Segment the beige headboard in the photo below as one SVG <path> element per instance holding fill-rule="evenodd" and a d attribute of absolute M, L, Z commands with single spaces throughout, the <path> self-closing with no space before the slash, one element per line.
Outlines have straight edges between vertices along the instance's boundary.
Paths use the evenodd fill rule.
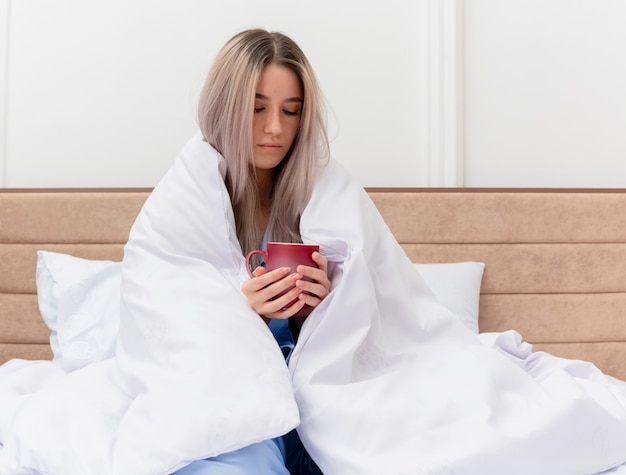
<path fill-rule="evenodd" d="M 484 190 L 446 189 L 372 192 L 371 196 L 410 258 L 417 262 L 447 262 L 474 260 L 485 262 L 480 305 L 480 330 L 484 332 L 515 329 L 538 350 L 545 350 L 559 356 L 590 360 L 610 374 L 626 380 L 626 190 L 544 190 L 488 189 Z"/>
<path fill-rule="evenodd" d="M 119 190 L 115 189 L 97 190 L 15 190 L 5 189 L 0 191 L 0 260 L 2 267 L 0 274 L 0 363 L 14 357 L 30 359 L 49 359 L 52 355 L 49 345 L 49 331 L 41 319 L 37 303 L 35 274 L 36 264 L 36 251 L 40 249 L 66 253 L 85 258 L 121 260 L 123 256 L 123 247 L 128 238 L 129 230 L 150 190 Z"/>
<path fill-rule="evenodd" d="M 626 190 L 410 189 L 369 189 L 369 194 L 411 259 L 416 262 L 450 262 L 472 260 L 485 262 L 480 309 L 480 331 L 517 330 L 537 348 L 561 356 L 591 360 L 609 374 L 626 380 Z M 48 331 L 40 318 L 36 299 L 35 276 L 36 251 L 42 248 L 88 258 L 121 260 L 129 229 L 150 190 L 84 190 L 0 190 L 0 363 L 12 357 L 49 358 Z"/>

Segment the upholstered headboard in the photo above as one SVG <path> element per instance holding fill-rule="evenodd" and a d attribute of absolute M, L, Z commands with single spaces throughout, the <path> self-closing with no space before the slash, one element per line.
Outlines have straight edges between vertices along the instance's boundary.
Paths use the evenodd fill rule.
<path fill-rule="evenodd" d="M 427 190 L 372 191 L 371 196 L 411 259 L 419 262 L 478 260 L 486 263 L 480 299 L 480 330 L 484 332 L 515 329 L 538 350 L 545 350 L 559 356 L 591 360 L 607 373 L 626 379 L 626 190 L 532 190 L 498 189 L 473 190 L 461 189 Z"/>
<path fill-rule="evenodd" d="M 437 262 L 480 261 L 486 263 L 480 302 L 480 328 L 482 332 L 515 329 L 538 349 L 562 356 L 594 361 L 605 372 L 626 380 L 626 190 L 414 189 L 368 189 L 371 197 L 410 258 L 416 262 Z M 49 331 L 41 319 L 37 304 L 35 280 L 36 251 L 42 249 L 66 253 L 86 258 L 121 260 L 130 227 L 149 193 L 148 189 L 64 190 L 5 190 L 0 192 L 0 363 L 10 358 L 50 358 Z"/>
<path fill-rule="evenodd" d="M 0 260 L 2 267 L 0 274 L 0 363 L 12 357 L 31 359 L 49 359 L 52 355 L 49 345 L 49 331 L 40 316 L 37 302 L 35 277 L 37 250 L 47 250 L 66 253 L 85 258 L 119 260 L 123 258 L 123 247 L 128 238 L 129 230 L 149 193 L 148 189 L 132 190 L 111 189 L 103 190 L 6 190 L 0 190 Z"/>

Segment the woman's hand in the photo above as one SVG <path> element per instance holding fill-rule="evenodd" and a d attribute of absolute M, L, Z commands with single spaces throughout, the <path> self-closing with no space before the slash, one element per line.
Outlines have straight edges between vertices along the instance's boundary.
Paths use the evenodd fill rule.
<path fill-rule="evenodd" d="M 305 303 L 299 300 L 298 297 L 302 292 L 295 284 L 297 280 L 301 279 L 300 275 L 296 273 L 290 274 L 290 269 L 286 267 L 268 271 L 263 267 L 259 266 L 253 272 L 254 277 L 243 283 L 242 290 L 250 306 L 258 314 L 263 317 L 266 322 L 273 318 L 288 318 L 294 315 L 304 307 Z M 286 305 L 295 300 L 294 304 L 287 308 Z M 286 292 L 284 294 L 279 296 L 282 292 Z"/>
<path fill-rule="evenodd" d="M 316 251 L 312 256 L 319 268 L 304 266 L 298 266 L 295 273 L 290 274 L 289 268 L 281 268 L 269 271 L 262 267 L 258 267 L 253 271 L 254 276 L 242 285 L 242 290 L 249 304 L 266 322 L 273 318 L 286 319 L 293 316 L 303 317 L 299 323 L 303 321 L 307 314 L 324 299 L 330 291 L 330 282 L 327 276 L 327 259 Z M 295 302 L 291 306 L 287 307 L 291 302 Z M 309 280 L 304 280 L 305 275 Z"/>
<path fill-rule="evenodd" d="M 318 268 L 311 267 L 302 265 L 297 267 L 297 272 L 304 277 L 306 277 L 310 280 L 300 279 L 296 281 L 296 287 L 304 291 L 297 297 L 302 301 L 312 308 L 316 307 L 329 294 L 331 285 L 327 275 L 327 271 L 328 263 L 326 258 L 318 252 L 313 252 L 312 258 L 318 266 Z"/>

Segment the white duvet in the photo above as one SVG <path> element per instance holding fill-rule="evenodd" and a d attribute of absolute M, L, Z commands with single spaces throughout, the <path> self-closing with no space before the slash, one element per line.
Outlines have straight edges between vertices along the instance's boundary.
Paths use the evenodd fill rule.
<path fill-rule="evenodd" d="M 231 207 L 223 181 L 223 159 L 197 136 L 189 142 L 147 202 L 131 232 L 123 264 L 120 330 L 116 356 L 66 374 L 52 363 L 15 360 L 0 367 L 0 475 L 165 475 L 198 458 L 205 458 L 287 432 L 295 426 L 311 455 L 326 475 L 462 474 L 589 475 L 609 470 L 618 474 L 626 460 L 626 391 L 623 383 L 603 375 L 593 365 L 534 352 L 513 332 L 476 336 L 439 304 L 394 239 L 364 191 L 333 160 L 323 170 L 301 221 L 302 240 L 319 244 L 330 263 L 333 291 L 308 318 L 287 368 L 272 335 L 241 294 L 240 287 L 247 274 L 235 235 Z"/>

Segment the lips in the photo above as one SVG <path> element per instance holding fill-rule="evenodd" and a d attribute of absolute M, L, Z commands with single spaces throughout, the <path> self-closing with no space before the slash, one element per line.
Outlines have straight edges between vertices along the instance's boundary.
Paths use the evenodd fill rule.
<path fill-rule="evenodd" d="M 263 149 L 266 150 L 271 151 L 275 151 L 283 147 L 279 144 L 267 143 L 263 143 L 265 144 L 259 144 L 258 146 Z"/>

